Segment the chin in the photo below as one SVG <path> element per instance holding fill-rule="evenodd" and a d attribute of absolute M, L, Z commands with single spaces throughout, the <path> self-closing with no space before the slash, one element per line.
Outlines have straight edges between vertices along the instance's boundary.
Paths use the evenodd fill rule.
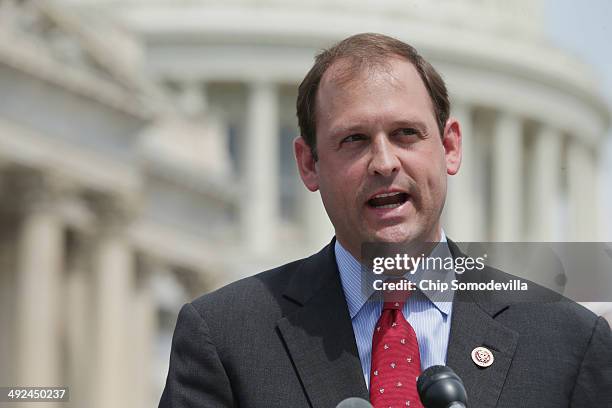
<path fill-rule="evenodd" d="M 415 231 L 400 227 L 389 227 L 382 230 L 376 231 L 373 235 L 375 242 L 380 242 L 397 243 L 410 242 L 420 235 Z"/>

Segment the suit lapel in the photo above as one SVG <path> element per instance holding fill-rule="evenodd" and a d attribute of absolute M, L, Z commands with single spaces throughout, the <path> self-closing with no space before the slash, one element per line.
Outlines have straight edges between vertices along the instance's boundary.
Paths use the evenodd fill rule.
<path fill-rule="evenodd" d="M 364 380 L 349 313 L 337 270 L 333 242 L 319 253 L 306 259 L 285 292 L 285 296 L 301 305 L 295 312 L 279 320 L 278 327 L 308 398 L 313 408 L 326 408 L 335 406 L 342 400 L 349 397 L 360 397 L 368 400 L 368 393 Z"/>
<path fill-rule="evenodd" d="M 451 329 L 447 359 L 447 365 L 454 369 L 462 379 L 466 387 L 470 405 L 480 407 L 495 407 L 498 400 L 514 355 L 518 340 L 518 333 L 498 323 L 494 320 L 473 301 L 454 301 Z M 482 346 L 492 350 L 494 357 L 494 361 L 492 365 L 486 368 L 480 368 L 472 361 L 471 352 L 477 346 Z"/>
<path fill-rule="evenodd" d="M 518 343 L 518 333 L 495 320 L 501 314 L 510 306 L 507 302 L 495 302 L 480 292 L 456 292 L 453 307 L 449 345 L 447 356 L 447 365 L 457 372 L 462 379 L 466 387 L 469 405 L 486 408 L 495 407 L 499 398 Z M 494 358 L 493 364 L 486 368 L 479 367 L 472 360 L 471 353 L 474 348 L 479 346 L 485 347 L 493 352 Z M 475 271 L 470 271 L 470 281 L 485 280 Z M 449 241 L 449 245 L 454 256 L 461 254 L 455 244 Z M 464 280 L 461 275 L 458 280 Z"/>

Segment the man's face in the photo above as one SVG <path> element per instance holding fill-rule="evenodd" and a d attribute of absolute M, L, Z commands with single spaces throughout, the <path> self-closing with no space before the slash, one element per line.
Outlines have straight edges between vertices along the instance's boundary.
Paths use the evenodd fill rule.
<path fill-rule="evenodd" d="M 416 240 L 431 241 L 440 239 L 439 220 L 446 194 L 446 174 L 455 174 L 459 167 L 461 156 L 459 127 L 456 121 L 449 119 L 441 139 L 434 113 L 431 99 L 417 71 L 410 62 L 398 58 L 388 59 L 388 66 L 364 71 L 347 80 L 339 81 L 337 75 L 343 72 L 345 61 L 337 61 L 324 74 L 319 87 L 316 103 L 316 127 L 318 162 L 314 160 L 302 138 L 295 140 L 296 157 L 303 181 L 311 191 L 319 190 L 328 215 L 335 228 L 337 240 L 359 259 L 362 242 L 404 242 Z"/>

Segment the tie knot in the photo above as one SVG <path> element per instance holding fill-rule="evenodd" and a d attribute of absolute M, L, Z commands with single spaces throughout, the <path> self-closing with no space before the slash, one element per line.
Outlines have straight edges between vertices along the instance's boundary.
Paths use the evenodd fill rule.
<path fill-rule="evenodd" d="M 389 283 L 395 283 L 395 290 L 388 290 L 383 292 L 383 296 L 384 304 L 383 309 L 402 309 L 407 300 L 411 294 L 412 291 L 409 289 L 410 285 L 409 281 L 405 279 L 398 279 L 394 278 L 387 281 Z"/>
<path fill-rule="evenodd" d="M 405 301 L 399 302 L 401 301 L 385 301 L 383 305 L 383 310 L 400 310 L 404 307 Z"/>

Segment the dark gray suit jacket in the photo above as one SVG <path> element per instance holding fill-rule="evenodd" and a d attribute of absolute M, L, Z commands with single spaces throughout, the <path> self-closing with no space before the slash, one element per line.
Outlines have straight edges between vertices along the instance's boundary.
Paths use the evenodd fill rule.
<path fill-rule="evenodd" d="M 167 380 L 159 408 L 260 407 L 333 408 L 343 399 L 354 396 L 368 398 L 351 323 L 337 268 L 333 242 L 315 255 L 236 282 L 185 305 L 180 311 L 174 335 Z M 456 292 L 453 308 L 447 363 L 464 381 L 469 397 L 469 407 L 612 407 L 612 337 L 607 322 L 573 302 L 558 299 L 544 289 L 543 297 L 550 296 L 551 302 L 524 302 L 480 292 Z M 470 352 L 477 346 L 485 346 L 493 351 L 495 360 L 489 368 L 479 368 L 472 361 Z M 470 279 L 475 281 L 508 280 L 510 276 L 489 267 L 481 272 L 470 271 Z M 453 255 L 457 256 L 458 248 L 450 242 Z"/>

